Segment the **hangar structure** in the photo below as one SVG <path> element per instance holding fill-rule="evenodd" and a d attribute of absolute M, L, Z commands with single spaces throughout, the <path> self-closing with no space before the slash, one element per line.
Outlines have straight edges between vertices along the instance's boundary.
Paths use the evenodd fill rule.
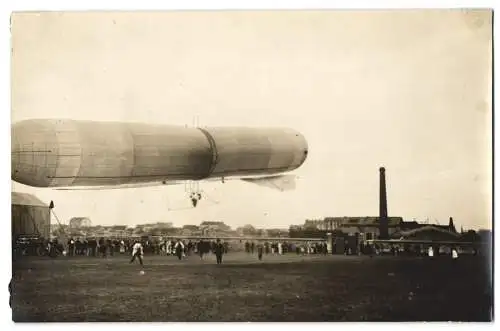
<path fill-rule="evenodd" d="M 38 198 L 32 194 L 16 192 L 12 192 L 11 197 L 12 223 L 11 231 L 13 239 L 22 236 L 30 236 L 34 235 L 49 238 L 50 234 L 50 209 L 49 205 L 43 202 Z"/>
<path fill-rule="evenodd" d="M 435 241 L 436 243 L 450 241 L 456 241 L 460 240 L 461 235 L 459 233 L 433 225 L 424 225 L 424 226 L 417 228 L 396 233 L 393 234 L 392 238 L 396 239 L 405 240 L 420 240 Z"/>

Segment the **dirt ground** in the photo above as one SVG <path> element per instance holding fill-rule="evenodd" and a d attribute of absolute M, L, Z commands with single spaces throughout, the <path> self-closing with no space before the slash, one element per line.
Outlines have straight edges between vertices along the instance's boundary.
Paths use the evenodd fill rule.
<path fill-rule="evenodd" d="M 203 261 L 194 256 L 182 261 L 172 257 L 145 257 L 145 275 L 139 275 L 140 265 L 128 263 L 128 256 L 101 258 L 87 257 L 29 258 L 13 263 L 13 289 L 12 298 L 13 318 L 14 322 L 153 321 L 413 321 L 492 321 L 492 293 L 489 269 L 480 257 L 461 256 L 455 264 L 448 256 L 432 261 L 424 258 L 345 256 L 265 256 L 263 263 L 244 253 L 231 253 L 226 255 L 224 265 L 216 265 L 214 255 Z"/>

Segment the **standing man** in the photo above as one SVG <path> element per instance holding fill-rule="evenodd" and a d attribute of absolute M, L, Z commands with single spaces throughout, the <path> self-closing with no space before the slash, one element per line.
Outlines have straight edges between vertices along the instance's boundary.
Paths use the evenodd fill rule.
<path fill-rule="evenodd" d="M 106 243 L 104 239 L 104 238 L 101 237 L 99 240 L 99 252 L 102 258 L 105 258 L 106 256 Z"/>
<path fill-rule="evenodd" d="M 257 246 L 258 256 L 259 261 L 263 260 L 262 259 L 263 253 L 264 248 L 262 244 L 259 243 Z"/>
<path fill-rule="evenodd" d="M 143 258 L 142 260 L 143 254 L 143 248 L 142 244 L 138 241 L 136 240 L 132 248 L 132 258 L 129 263 L 133 263 L 134 262 L 136 258 L 138 258 L 141 266 L 143 267 Z"/>
<path fill-rule="evenodd" d="M 175 252 L 179 260 L 181 260 L 183 256 L 184 252 L 184 245 L 180 239 L 179 239 L 175 245 Z"/>
<path fill-rule="evenodd" d="M 217 264 L 222 264 L 222 258 L 224 251 L 224 247 L 223 245 L 220 241 L 220 239 L 217 239 L 217 243 L 216 241 L 214 252 L 215 251 L 217 262 Z"/>
<path fill-rule="evenodd" d="M 203 260 L 203 256 L 205 248 L 205 244 L 202 238 L 197 244 L 197 250 L 200 257 L 200 260 Z"/>
<path fill-rule="evenodd" d="M 72 237 L 68 240 L 68 250 L 69 256 L 74 256 L 75 254 L 75 242 Z"/>

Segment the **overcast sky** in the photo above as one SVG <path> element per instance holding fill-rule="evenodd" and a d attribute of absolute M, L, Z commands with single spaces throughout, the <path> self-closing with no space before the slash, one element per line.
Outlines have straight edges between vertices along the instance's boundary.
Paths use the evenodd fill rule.
<path fill-rule="evenodd" d="M 313 12 L 221 12 L 18 14 L 12 18 L 12 120 L 60 117 L 78 119 L 132 121 L 185 125 L 192 123 L 193 116 L 199 116 L 200 125 L 288 126 L 302 132 L 308 140 L 310 151 L 306 163 L 296 172 L 301 178 L 295 191 L 283 193 L 247 183 L 205 184 L 201 186 L 218 205 L 203 199 L 197 209 L 170 211 L 190 206 L 183 186 L 103 191 L 57 191 L 14 184 L 13 190 L 35 194 L 46 202 L 55 201 L 55 212 L 63 222 L 74 216 L 87 216 L 96 224 L 134 224 L 169 220 L 177 225 L 198 224 L 204 220 L 220 220 L 233 227 L 251 223 L 257 226 L 280 227 L 303 223 L 304 219 L 331 216 L 378 216 L 378 167 L 386 166 L 389 215 L 447 222 L 451 215 L 460 226 L 478 228 L 491 226 L 491 12 L 435 11 L 345 11 Z"/>

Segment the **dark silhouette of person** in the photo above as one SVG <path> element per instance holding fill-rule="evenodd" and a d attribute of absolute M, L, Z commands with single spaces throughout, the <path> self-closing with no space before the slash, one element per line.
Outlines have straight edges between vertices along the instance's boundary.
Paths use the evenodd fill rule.
<path fill-rule="evenodd" d="M 262 244 L 258 244 L 257 248 L 258 254 L 258 258 L 261 262 L 262 259 L 263 253 L 263 246 Z"/>
<path fill-rule="evenodd" d="M 217 263 L 218 264 L 222 264 L 222 258 L 224 251 L 224 247 L 222 243 L 221 244 L 220 239 L 217 239 L 217 241 L 215 245 L 215 249 L 214 249 L 216 257 Z"/>

